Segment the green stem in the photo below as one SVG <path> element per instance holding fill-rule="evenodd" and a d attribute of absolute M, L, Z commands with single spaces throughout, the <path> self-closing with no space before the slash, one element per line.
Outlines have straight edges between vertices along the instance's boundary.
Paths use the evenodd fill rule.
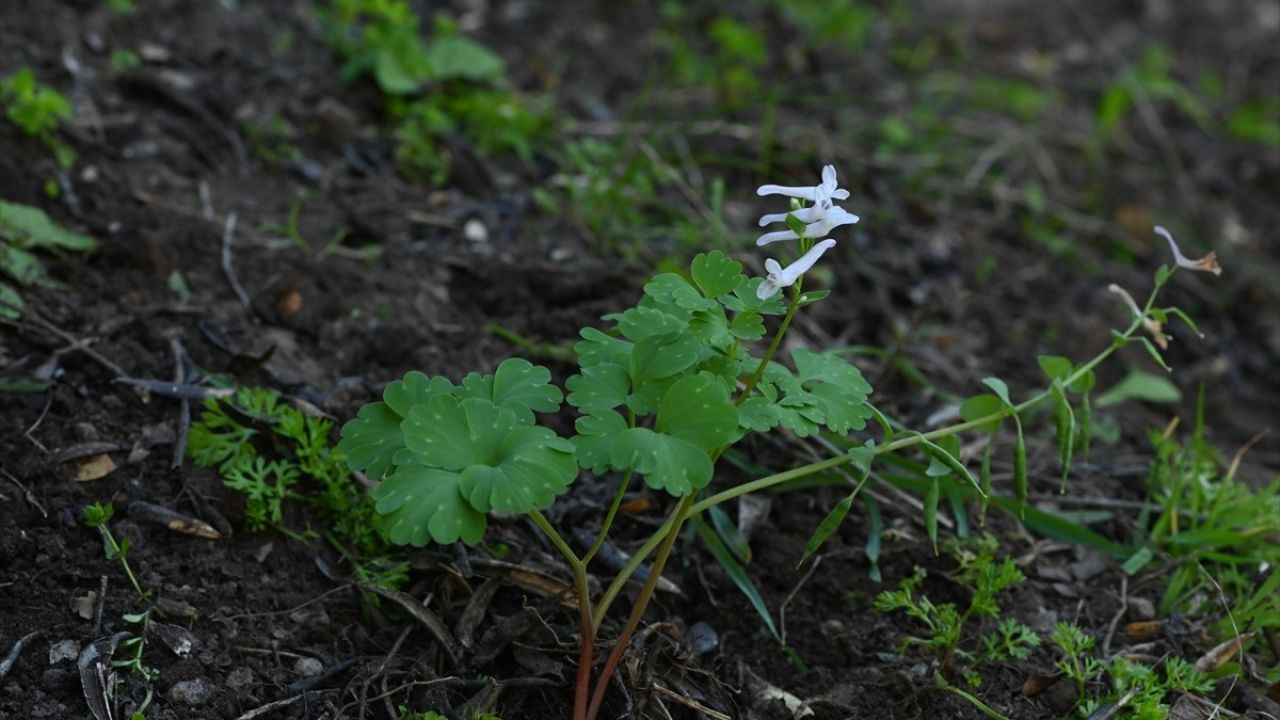
<path fill-rule="evenodd" d="M 794 317 L 799 309 L 803 282 L 803 276 L 801 276 L 792 287 L 791 303 L 781 324 L 776 332 L 764 357 L 755 371 L 749 379 L 741 395 L 734 404 L 740 405 L 749 398 L 762 377 L 767 367 L 776 353 Z"/>
<path fill-rule="evenodd" d="M 608 689 L 609 681 L 641 620 L 676 541 L 680 528 L 689 515 L 689 511 L 694 499 L 693 494 L 683 498 L 678 505 L 672 518 L 671 527 L 667 531 L 649 574 L 637 598 L 627 623 L 614 645 L 597 681 L 587 713 L 586 720 L 594 720 L 598 714 Z"/>
<path fill-rule="evenodd" d="M 957 695 L 971 703 L 981 712 L 993 720 L 1010 720 L 1008 717 L 1000 713 L 989 706 L 972 694 L 949 683 L 942 675 L 940 671 L 935 672 L 935 682 L 938 688 Z"/>
<path fill-rule="evenodd" d="M 677 511 L 673 511 L 666 521 L 631 557 L 611 582 L 599 601 L 595 606 L 594 613 L 597 625 L 606 614 L 611 605 L 630 578 L 644 561 L 664 540 L 675 523 Z"/>
<path fill-rule="evenodd" d="M 586 567 L 604 544 L 612 524 L 616 517 L 632 478 L 633 470 L 628 468 L 617 490 L 605 517 L 592 545 L 582 558 L 582 564 Z"/>
<path fill-rule="evenodd" d="M 121 566 L 132 586 L 143 601 L 150 604 L 148 596 L 142 589 L 125 556 L 110 530 L 104 525 L 100 525 L 99 528 L 101 535 L 110 548 L 112 553 L 119 561 Z"/>

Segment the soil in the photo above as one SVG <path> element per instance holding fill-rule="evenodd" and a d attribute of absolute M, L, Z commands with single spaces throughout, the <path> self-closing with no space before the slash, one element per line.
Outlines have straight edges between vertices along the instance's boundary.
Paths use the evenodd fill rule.
<path fill-rule="evenodd" d="M 0 684 L 0 718 L 85 718 L 89 708 L 76 655 L 123 630 L 142 604 L 79 510 L 99 500 L 119 508 L 111 531 L 130 542 L 129 562 L 165 611 L 144 658 L 157 671 L 148 719 L 396 717 L 396 707 L 521 718 L 566 718 L 576 658 L 576 619 L 510 566 L 565 579 L 553 552 L 526 521 L 496 519 L 483 547 L 414 550 L 407 593 L 467 641 L 449 649 L 387 599 L 375 604 L 350 583 L 350 565 L 323 542 L 242 530 L 242 502 L 211 472 L 172 458 L 181 404 L 117 380 L 174 378 L 176 341 L 199 369 L 278 390 L 343 421 L 409 369 L 455 377 L 494 365 L 515 350 L 490 324 L 545 343 L 567 344 L 582 326 L 633 303 L 652 264 L 621 261 L 567 216 L 540 212 L 533 191 L 551 180 L 555 161 L 482 160 L 442 188 L 417 186 L 397 174 L 377 92 L 365 83 L 345 84 L 308 2 L 142 0 L 130 16 L 90 1 L 17 0 L 0 5 L 0 77 L 26 64 L 72 99 L 76 117 L 61 134 L 79 153 L 75 168 L 62 174 L 41 145 L 0 124 L 0 199 L 32 204 L 102 241 L 93 255 L 49 262 L 65 291 L 30 290 L 25 320 L 0 326 L 0 378 L 52 380 L 46 391 L 0 395 L 0 651 L 38 630 Z M 1273 3 L 1003 3 L 999 9 L 945 1 L 919 14 L 918 37 L 933 37 L 962 78 L 1045 63 L 1040 82 L 1063 96 L 1062 133 L 1011 159 L 1010 183 L 964 181 L 974 166 L 878 152 L 854 143 L 894 112 L 905 118 L 920 77 L 893 69 L 878 25 L 866 63 L 849 66 L 834 49 L 805 49 L 771 31 L 776 60 L 761 72 L 805 100 L 779 111 L 774 166 L 725 165 L 728 224 L 751 229 L 758 183 L 836 161 L 854 184 L 854 206 L 864 217 L 830 279 L 835 295 L 802 319 L 789 343 L 890 347 L 935 384 L 922 387 L 884 357 L 861 358 L 879 407 L 915 426 L 995 373 L 1020 395 L 1040 384 L 1036 354 L 1088 357 L 1125 318 L 1107 283 L 1141 292 L 1168 251 L 1147 229 L 1157 222 L 1186 229 L 1188 256 L 1215 248 L 1226 271 L 1221 278 L 1179 273 L 1168 296 L 1200 321 L 1204 340 L 1177 329 L 1169 357 L 1187 401 L 1108 409 L 1122 435 L 1072 474 L 1070 498 L 1056 498 L 1058 468 L 1046 433 L 1032 436 L 1032 495 L 1051 508 L 1086 499 L 1143 501 L 1150 429 L 1192 420 L 1197 387 L 1205 389 L 1209 439 L 1228 456 L 1279 419 L 1280 297 L 1280 153 L 1200 126 L 1163 100 L 1134 113 L 1105 158 L 1085 159 L 1071 122 L 1089 116 L 1103 87 L 1150 42 L 1171 48 L 1179 78 L 1212 68 L 1237 98 L 1274 96 L 1280 74 Z M 815 718 L 982 718 L 973 706 L 934 687 L 921 658 L 894 654 L 905 625 L 871 609 L 873 595 L 922 566 L 930 572 L 923 590 L 937 601 L 964 601 L 948 558 L 934 556 L 913 505 L 881 488 L 886 529 L 881 586 L 867 579 L 866 519 L 857 508 L 815 561 L 796 567 L 809 533 L 843 494 L 830 488 L 772 495 L 748 568 L 792 651 L 784 651 L 699 542 L 687 542 L 667 570 L 677 592 L 660 593 L 603 717 L 791 717 L 760 688 L 776 687 L 810 704 Z M 445 3 L 506 60 L 517 88 L 547 94 L 583 134 L 625 122 L 715 119 L 714 104 L 644 74 L 665 64 L 659 11 L 643 3 L 540 2 Z M 1127 597 L 1160 600 L 1159 576 L 1126 579 L 1117 562 L 1031 535 L 998 513 L 986 528 L 1030 578 L 1005 598 L 1006 612 L 1040 630 L 1070 618 L 1101 639 Z M 1021 694 L 1028 676 L 1052 670 L 1053 654 L 1042 648 L 1025 662 L 983 669 L 982 699 L 1009 718 L 1060 718 L 1072 705 L 1061 684 L 1030 699 Z M 1055 230 L 1075 245 L 1062 252 L 1030 239 L 1019 176 L 1040 162 L 1055 179 L 1048 196 L 1075 223 Z M 757 157 L 761 112 L 747 107 L 729 119 L 753 131 L 691 137 L 698 158 Z M 297 160 L 272 164 L 255 153 L 244 123 L 280 115 L 296 128 Z M 141 500 L 208 521 L 224 535 L 215 541 L 174 532 L 129 510 Z M 1270 433 L 1245 454 L 1238 477 L 1259 486 L 1280 471 L 1280 435 Z M 635 492 L 649 506 L 619 521 L 617 544 L 631 549 L 666 515 L 666 498 Z M 552 521 L 591 524 L 609 488 L 585 479 Z M 115 472 L 93 482 L 76 481 L 90 443 L 110 443 Z M 781 468 L 814 450 L 786 441 L 752 448 L 756 461 Z M 1168 636 L 1146 652 L 1197 658 L 1216 638 Z M 1100 370 L 1102 388 L 1150 362 L 1135 349 Z M 1122 510 L 1093 528 L 1122 543 L 1133 539 L 1133 516 Z M 991 144 L 1018 126 L 976 127 L 958 112 L 955 131 Z M 696 5 L 684 33 L 700 44 L 715 7 Z M 300 247 L 275 230 L 301 196 Z M 777 11 L 751 4 L 735 11 L 762 28 L 781 24 Z M 142 65 L 119 72 L 107 60 L 112 48 L 139 48 Z M 136 707 L 149 688 L 131 674 L 119 702 Z M 191 296 L 180 303 L 169 283 L 179 272 Z M 734 254 L 758 269 L 758 254 L 746 242 Z M 306 510 L 294 508 L 285 525 L 308 528 Z M 348 230 L 334 254 L 321 249 L 342 227 Z M 41 191 L 48 177 L 63 186 L 57 199 Z M 545 358 L 561 381 L 572 368 Z M 714 646 L 694 643 L 710 627 Z"/>

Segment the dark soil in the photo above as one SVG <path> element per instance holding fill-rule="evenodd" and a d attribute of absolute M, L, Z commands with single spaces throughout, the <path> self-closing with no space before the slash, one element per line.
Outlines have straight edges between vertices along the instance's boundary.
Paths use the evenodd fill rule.
<path fill-rule="evenodd" d="M 80 155 L 57 200 L 41 193 L 43 180 L 60 175 L 44 147 L 0 123 L 0 199 L 33 204 L 102 241 L 91 257 L 50 262 L 67 291 L 31 290 L 26 320 L 0 326 L 0 377 L 54 379 L 46 392 L 0 394 L 0 651 L 38 630 L 0 686 L 0 718 L 87 718 L 85 693 L 74 659 L 52 660 L 51 649 L 67 640 L 78 650 L 129 627 L 121 617 L 143 607 L 79 509 L 113 501 L 138 579 L 167 609 L 161 622 L 190 632 L 195 648 L 181 656 L 153 636 L 145 660 L 159 671 L 148 719 L 395 717 L 395 708 L 492 711 L 507 719 L 566 717 L 576 659 L 576 620 L 489 552 L 505 543 L 503 562 L 565 579 L 553 552 L 527 522 L 496 519 L 484 547 L 417 550 L 407 591 L 467 642 L 448 649 L 386 599 L 374 606 L 349 582 L 350 566 L 324 543 L 242 531 L 242 505 L 213 472 L 172 462 L 179 403 L 117 382 L 118 377 L 171 380 L 176 340 L 203 370 L 278 390 L 344 420 L 408 369 L 453 377 L 493 367 L 514 348 L 488 328 L 492 322 L 544 343 L 567 343 L 581 326 L 633 303 L 651 265 L 626 266 L 568 219 L 537 213 L 531 191 L 547 182 L 552 164 L 488 161 L 443 189 L 412 185 L 396 173 L 386 132 L 357 132 L 384 122 L 375 90 L 343 82 L 307 2 L 141 0 L 127 17 L 88 1 L 16 0 L 0 5 L 0 77 L 26 64 L 72 99 L 77 113 L 63 136 Z M 854 184 L 854 209 L 864 216 L 834 271 L 833 297 L 800 323 L 792 340 L 817 347 L 854 344 L 893 348 L 941 389 L 922 388 L 881 357 L 862 361 L 881 408 L 919 427 L 954 394 L 976 393 L 981 377 L 999 373 L 1019 395 L 1040 385 L 1036 354 L 1091 355 L 1125 317 L 1106 284 L 1142 291 L 1168 252 L 1148 226 L 1185 227 L 1189 256 L 1216 248 L 1226 271 L 1220 279 L 1180 272 L 1168 294 L 1200 321 L 1205 340 L 1179 330 L 1169 356 L 1187 400 L 1179 405 L 1128 405 L 1108 411 L 1124 432 L 1072 475 L 1070 498 L 1056 500 L 1057 467 L 1047 434 L 1032 437 L 1032 493 L 1049 506 L 1092 498 L 1142 501 L 1151 428 L 1191 419 L 1197 387 L 1205 388 L 1209 437 L 1227 456 L 1280 419 L 1279 153 L 1198 126 L 1166 102 L 1130 119 L 1110 154 L 1091 166 L 1068 130 L 1013 158 L 1008 181 L 963 186 L 966 169 L 942 166 L 921 185 L 916 158 L 875 153 L 856 142 L 920 91 L 911 76 L 876 58 L 852 67 L 832 50 L 807 51 L 770 32 L 783 57 L 766 70 L 799 97 L 835 97 L 829 113 L 781 110 L 775 175 L 728 169 L 729 224 L 751 230 L 757 183 L 837 163 Z M 806 539 L 841 494 L 824 489 L 778 495 L 754 537 L 750 572 L 806 672 L 800 672 L 700 543 L 689 542 L 667 570 L 679 593 L 659 594 L 606 717 L 699 717 L 697 703 L 733 718 L 791 717 L 759 691 L 772 684 L 811 704 L 816 718 L 981 718 L 973 706 L 935 689 L 920 659 L 893 656 L 905 624 L 871 610 L 873 595 L 923 565 L 930 573 L 924 590 L 938 601 L 964 601 L 947 558 L 934 557 L 914 506 L 881 488 L 886 528 L 882 586 L 868 581 L 864 519 L 857 509 L 813 564 L 796 567 Z M 942 56 L 974 59 L 957 73 L 996 72 L 1039 62 L 1058 63 L 1041 81 L 1065 98 L 1060 127 L 1090 113 L 1121 59 L 1134 60 L 1148 40 L 1171 47 L 1182 80 L 1212 68 L 1239 98 L 1275 95 L 1280 74 L 1272 3 L 1005 4 L 998 12 L 946 1 L 921 12 L 919 34 L 942 39 Z M 551 93 L 563 115 L 602 121 L 716 118 L 706 99 L 658 92 L 665 55 L 648 37 L 664 22 L 646 3 L 515 3 L 450 7 L 479 15 L 477 36 L 502 52 L 520 89 Z M 1123 573 L 1115 562 L 1030 535 L 1011 519 L 996 514 L 987 528 L 1030 577 L 1004 600 L 1007 612 L 1040 630 L 1070 618 L 1101 639 L 1117 613 Z M 1023 664 L 984 669 L 983 699 L 1012 718 L 1058 718 L 1072 706 L 1060 687 L 1025 699 L 1022 682 L 1054 661 L 1044 648 Z M 1077 226 L 1057 229 L 1076 246 L 1058 253 L 1028 237 L 1019 175 L 1036 161 L 1054 166 L 1050 202 L 1079 210 Z M 296 127 L 301 161 L 271 164 L 252 152 L 243 123 L 279 115 Z M 128 507 L 140 499 L 201 518 L 225 534 L 215 542 L 136 519 Z M 1280 435 L 1270 433 L 1247 452 L 1238 477 L 1258 485 L 1280 471 Z M 619 521 L 618 544 L 635 545 L 666 515 L 666 499 L 638 491 L 650 508 Z M 609 489 L 586 482 L 551 519 L 590 526 Z M 694 138 L 699 156 L 757 158 L 759 134 Z M 114 473 L 79 483 L 77 447 L 113 442 Z M 1147 652 L 1195 658 L 1219 639 L 1167 637 Z M 1150 362 L 1136 349 L 1100 370 L 1102 388 Z M 272 240 L 300 194 L 303 248 Z M 798 444 L 753 447 L 758 462 L 781 467 L 796 460 Z M 143 65 L 120 73 L 107 60 L 117 47 L 148 48 Z M 1123 511 L 1094 529 L 1122 542 L 1132 539 L 1132 517 Z M 975 127 L 958 113 L 955 130 L 995 142 L 1019 126 Z M 1127 595 L 1157 601 L 1164 589 L 1158 576 L 1129 580 Z M 230 217 L 232 262 L 250 305 L 238 301 L 222 264 Z M 695 654 L 689 640 L 697 622 L 713 628 L 719 645 Z M 776 11 L 744 6 L 735 12 L 767 28 L 781 23 Z M 681 31 L 700 43 L 713 9 Z M 168 283 L 177 270 L 192 296 L 180 305 Z M 340 227 L 350 230 L 337 254 L 318 252 Z M 133 678 L 121 704 L 140 703 L 147 688 Z M 760 113 L 746 108 L 731 120 L 759 129 Z M 760 255 L 746 243 L 734 254 L 758 269 Z M 463 234 L 469 219 L 486 226 L 482 241 Z M 309 518 L 296 508 L 286 524 L 302 530 Z M 550 362 L 560 380 L 572 369 Z"/>

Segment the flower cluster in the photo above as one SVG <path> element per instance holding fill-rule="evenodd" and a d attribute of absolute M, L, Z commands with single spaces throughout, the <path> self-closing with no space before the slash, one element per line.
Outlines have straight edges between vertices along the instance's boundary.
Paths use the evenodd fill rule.
<path fill-rule="evenodd" d="M 836 171 L 833 165 L 823 167 L 821 184 L 811 187 L 793 187 L 774 185 L 764 185 L 758 188 L 757 195 L 781 195 L 813 204 L 785 213 L 766 214 L 758 221 L 761 227 L 776 223 L 798 221 L 793 229 L 766 232 L 757 239 L 758 247 L 785 240 L 799 240 L 803 243 L 824 236 L 837 227 L 858 222 L 860 217 L 834 204 L 834 200 L 846 200 L 850 195 L 848 189 L 838 188 Z M 790 287 L 817 262 L 824 253 L 837 243 L 834 239 L 827 238 L 817 242 L 798 259 L 785 267 L 772 257 L 765 262 L 767 275 L 757 290 L 758 297 L 763 300 L 771 297 L 785 287 Z"/>

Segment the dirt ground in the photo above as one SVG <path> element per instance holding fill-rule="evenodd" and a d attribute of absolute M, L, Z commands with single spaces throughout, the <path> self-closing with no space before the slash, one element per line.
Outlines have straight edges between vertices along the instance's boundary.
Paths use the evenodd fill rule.
<path fill-rule="evenodd" d="M 181 654 L 153 641 L 146 660 L 159 670 L 149 719 L 393 717 L 398 708 L 493 711 L 505 719 L 566 717 L 576 659 L 574 618 L 511 571 L 510 564 L 564 578 L 555 555 L 526 521 L 496 519 L 484 546 L 413 551 L 409 592 L 473 645 L 447 649 L 388 602 L 372 608 L 349 581 L 350 567 L 325 544 L 242 530 L 243 504 L 211 471 L 172 461 L 180 403 L 118 382 L 120 377 L 172 380 L 176 340 L 199 368 L 298 397 L 342 421 L 409 369 L 455 377 L 493 367 L 516 349 L 489 328 L 492 322 L 540 342 L 566 344 L 582 326 L 634 302 L 656 256 L 622 262 L 568 218 L 538 210 L 533 194 L 557 173 L 552 151 L 533 162 L 494 162 L 439 189 L 412 184 L 397 173 L 386 134 L 351 132 L 384 121 L 375 91 L 343 82 L 307 2 L 141 0 L 128 17 L 89 1 L 14 0 L 0 4 L 0 77 L 25 64 L 72 99 L 76 115 L 63 134 L 80 158 L 62 174 L 41 145 L 0 124 L 0 199 L 43 206 L 53 217 L 102 241 L 91 256 L 50 262 L 66 291 L 32 290 L 26 320 L 0 325 L 0 378 L 48 378 L 47 391 L 0 394 L 0 652 L 31 631 L 40 631 L 0 683 L 0 718 L 81 718 L 89 713 L 75 655 L 123 629 L 139 601 L 79 509 L 99 500 L 122 508 L 112 530 L 133 544 L 128 559 L 193 648 Z M 1137 108 L 1103 158 L 1087 161 L 1075 127 L 1122 64 L 1155 40 L 1171 49 L 1180 78 L 1211 68 L 1242 98 L 1275 95 L 1280 77 L 1275 3 L 924 3 L 916 33 L 941 37 L 939 64 L 965 55 L 959 76 L 1053 63 L 1041 80 L 1063 99 L 1055 116 L 1034 126 L 1013 159 L 982 154 L 1020 126 L 943 114 L 976 151 L 957 167 L 946 144 L 924 156 L 873 152 L 866 134 L 922 94 L 923 79 L 874 57 L 880 31 L 858 63 L 772 35 L 776 59 L 762 71 L 798 100 L 778 110 L 772 176 L 759 174 L 760 113 L 746 107 L 726 121 L 750 132 L 691 135 L 696 158 L 748 157 L 725 164 L 727 225 L 752 232 L 758 182 L 807 177 L 825 161 L 839 164 L 863 219 L 831 265 L 834 297 L 801 321 L 791 341 L 817 347 L 857 344 L 890 348 L 933 382 L 923 387 L 882 356 L 860 359 L 880 408 L 915 426 L 995 373 L 1020 394 L 1039 386 L 1038 353 L 1088 357 L 1127 319 L 1106 284 L 1143 292 L 1168 251 L 1149 226 L 1173 227 L 1191 256 L 1217 250 L 1223 277 L 1179 274 L 1168 296 L 1198 320 L 1205 339 L 1177 330 L 1169 358 L 1185 400 L 1176 405 L 1130 404 L 1107 410 L 1122 432 L 1072 475 L 1070 498 L 1143 501 L 1151 429 L 1191 415 L 1197 388 L 1205 387 L 1209 438 L 1227 457 L 1280 419 L 1280 245 L 1280 151 L 1232 139 L 1161 102 Z M 795 566 L 811 531 L 841 494 L 825 489 L 775 495 L 748 568 L 805 671 L 801 673 L 701 545 L 690 541 L 667 570 L 678 592 L 660 594 L 605 717 L 713 717 L 652 691 L 655 682 L 731 718 L 790 718 L 758 690 L 773 685 L 811 703 L 815 718 L 980 718 L 973 706 L 932 688 L 925 667 L 894 655 L 902 624 L 871 609 L 872 596 L 923 565 L 931 573 L 924 589 L 941 601 L 962 599 L 947 559 L 933 556 L 917 510 L 885 489 L 884 586 L 868 581 L 864 519 L 857 508 L 814 565 Z M 550 95 L 569 136 L 633 122 L 705 123 L 715 109 L 650 75 L 666 56 L 652 35 L 667 21 L 648 3 L 445 2 L 454 14 L 478 16 L 474 35 L 501 52 L 519 89 Z M 1069 618 L 1100 638 L 1121 609 L 1119 564 L 1033 535 L 999 514 L 987 528 L 1030 577 L 1006 599 L 1006 611 L 1040 631 Z M 1053 667 L 1044 647 L 1024 663 L 985 670 L 981 698 L 1009 718 L 1060 718 L 1072 704 L 1062 688 L 1023 698 L 1027 675 Z M 273 166 L 251 152 L 243 121 L 276 115 L 297 127 L 298 161 Z M 1031 239 L 1023 180 L 1044 172 L 1067 248 Z M 140 499 L 206 520 L 225 536 L 216 542 L 177 533 L 127 512 Z M 1052 441 L 1043 427 L 1032 436 L 1032 498 L 1062 508 Z M 1280 435 L 1272 431 L 1247 452 L 1238 477 L 1260 486 L 1280 472 Z M 607 490 L 586 483 L 550 516 L 560 525 L 592 523 Z M 666 515 L 667 499 L 640 490 L 650 509 L 620 521 L 618 545 L 633 548 Z M 1151 362 L 1136 348 L 1099 371 L 1103 388 Z M 1193 658 L 1214 644 L 1208 637 L 1163 637 L 1155 650 Z M 105 450 L 119 467 L 103 479 L 77 482 L 80 461 Z M 769 467 L 810 460 L 791 443 L 752 450 Z M 274 233 L 302 193 L 301 249 Z M 138 68 L 113 71 L 107 56 L 113 47 L 149 48 Z M 1092 528 L 1122 543 L 1133 537 L 1132 517 L 1123 513 Z M 1127 581 L 1127 596 L 1159 600 L 1157 579 Z M 780 22 L 775 10 L 745 4 L 736 11 L 766 27 Z M 981 161 L 1005 167 L 1007 181 L 968 181 Z M 696 38 L 713 12 L 698 5 L 683 31 Z M 748 240 L 732 252 L 757 272 L 762 259 Z M 692 643 L 693 629 L 710 627 L 719 640 L 711 649 Z M 337 254 L 317 252 L 340 227 L 350 230 Z M 168 283 L 179 270 L 192 296 L 180 304 Z M 494 593 L 478 617 L 464 612 L 479 591 Z M 139 703 L 147 688 L 132 679 L 122 701 Z M 41 191 L 50 176 L 63 185 L 56 200 Z M 285 524 L 306 527 L 306 511 L 295 508 Z M 463 231 L 473 219 L 485 227 L 483 239 Z M 232 290 L 227 257 L 248 303 Z M 488 550 L 503 543 L 513 550 L 500 561 Z M 573 368 L 546 360 L 561 381 Z M 76 652 L 54 662 L 60 642 Z"/>

